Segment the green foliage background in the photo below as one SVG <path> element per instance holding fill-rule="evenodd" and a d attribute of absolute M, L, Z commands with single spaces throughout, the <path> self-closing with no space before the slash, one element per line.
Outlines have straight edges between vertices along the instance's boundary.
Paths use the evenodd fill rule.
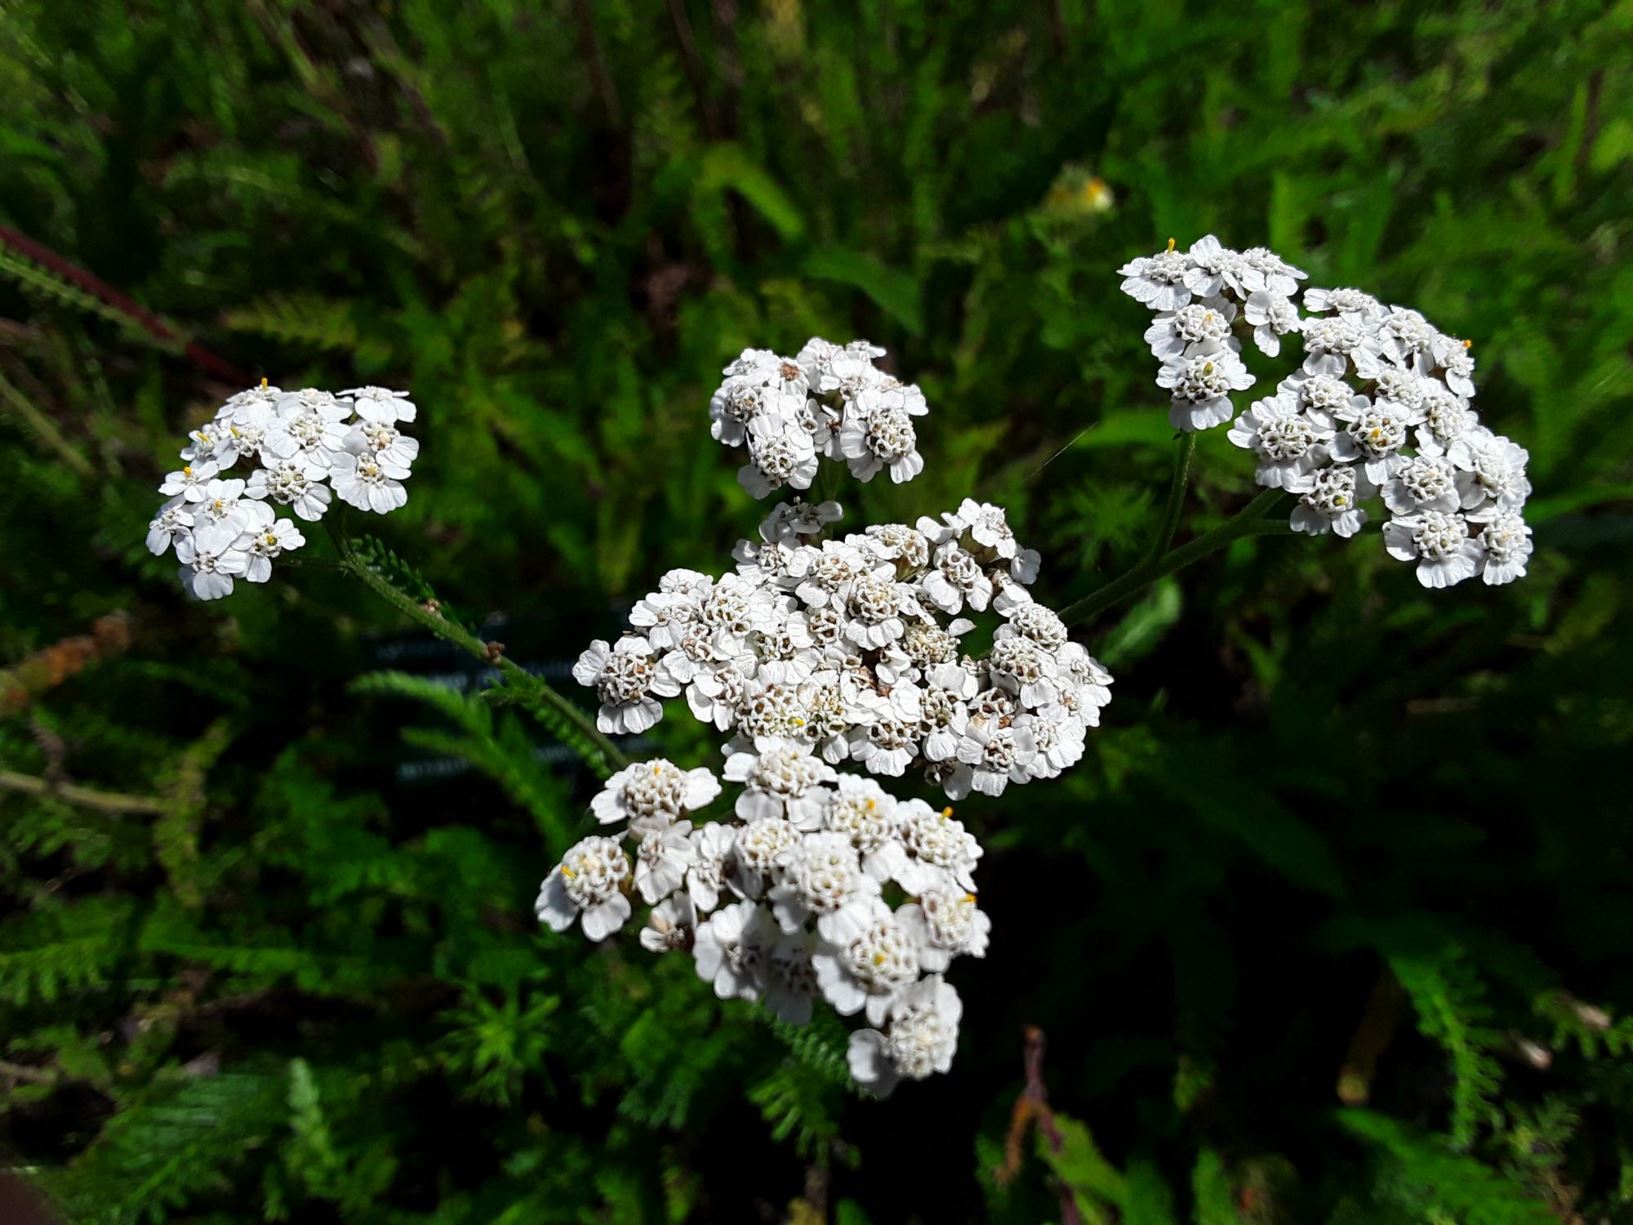
<path fill-rule="evenodd" d="M 1633 922 L 1627 789 L 1633 374 L 1633 5 L 1560 0 L 1501 4 L 1031 3 L 342 0 L 11 0 L 0 6 L 0 219 L 168 319 L 162 339 L 0 242 L 0 960 L 0 1149 L 73 1222 L 997 1221 L 1459 1223 L 1633 1220 Z M 397 614 L 336 571 L 296 567 L 217 606 L 189 604 L 140 540 L 179 437 L 231 389 L 185 350 L 189 339 L 283 386 L 381 381 L 414 388 L 425 455 L 384 538 L 467 616 L 506 615 L 537 657 L 571 657 L 664 567 L 717 569 L 757 516 L 702 422 L 718 368 L 741 348 L 868 335 L 931 399 L 924 478 L 847 499 L 873 521 L 948 508 L 969 491 L 1002 503 L 1046 560 L 1044 591 L 1075 598 L 1140 556 L 1173 446 L 1141 341 L 1144 311 L 1115 292 L 1122 260 L 1211 230 L 1235 246 L 1269 243 L 1325 284 L 1359 284 L 1474 339 L 1485 417 L 1531 449 L 1538 551 L 1528 582 L 1426 595 L 1376 541 L 1243 540 L 1086 631 L 1119 678 L 1107 723 L 1070 779 L 962 812 L 983 831 L 993 956 L 959 971 L 967 1022 L 955 1073 L 873 1105 L 847 1094 L 832 1032 L 781 1033 L 745 1006 L 720 1006 L 682 963 L 539 933 L 529 910 L 538 879 L 585 824 L 585 778 L 534 752 L 549 724 L 375 666 Z M 1251 468 L 1217 430 L 1203 437 L 1185 532 L 1201 530 L 1245 500 Z M 1054 1129 L 1023 1130 L 1002 1180 L 1027 1024 L 1042 1027 Z M 473 772 L 445 784 L 399 785 L 392 762 L 418 752 L 463 758 Z M 680 719 L 659 729 L 665 751 L 701 763 L 712 749 Z M 1094 174 L 1116 194 L 1111 212 L 1088 207 Z"/>

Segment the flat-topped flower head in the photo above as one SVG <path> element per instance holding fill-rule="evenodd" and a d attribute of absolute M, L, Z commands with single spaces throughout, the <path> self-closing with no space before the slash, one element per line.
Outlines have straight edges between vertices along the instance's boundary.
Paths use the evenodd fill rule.
<path fill-rule="evenodd" d="M 962 1005 L 954 989 L 937 974 L 928 976 L 901 994 L 892 1004 L 888 1033 L 873 1029 L 860 1029 L 851 1036 L 847 1054 L 848 1065 L 855 1082 L 869 1095 L 880 1098 L 887 1097 L 902 1080 L 921 1080 L 949 1070 L 956 1050 Z"/>
<path fill-rule="evenodd" d="M 1165 362 L 1188 356 L 1237 347 L 1231 333 L 1238 309 L 1231 303 L 1222 299 L 1212 298 L 1201 301 L 1194 301 L 1176 311 L 1158 312 L 1144 337 L 1154 356 Z"/>
<path fill-rule="evenodd" d="M 1489 585 L 1503 585 L 1525 576 L 1527 564 L 1532 552 L 1532 531 L 1518 512 L 1491 507 L 1469 515 L 1469 521 L 1482 524 L 1476 539 L 1483 552 L 1481 571 L 1483 581 Z"/>
<path fill-rule="evenodd" d="M 330 480 L 335 493 L 341 500 L 362 510 L 383 514 L 404 506 L 407 500 L 406 490 L 389 465 L 371 453 L 353 454 L 347 450 L 332 456 Z M 407 470 L 396 469 L 405 475 Z"/>

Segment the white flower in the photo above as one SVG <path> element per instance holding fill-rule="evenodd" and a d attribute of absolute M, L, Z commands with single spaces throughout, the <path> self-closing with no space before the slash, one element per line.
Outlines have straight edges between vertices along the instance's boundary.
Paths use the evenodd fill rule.
<path fill-rule="evenodd" d="M 824 832 L 806 834 L 802 842 L 783 853 L 783 878 L 767 895 L 774 916 L 785 933 L 799 930 L 815 915 L 818 934 L 831 943 L 845 943 L 861 933 L 872 919 L 871 900 L 880 894 L 880 882 L 862 870 L 858 853 L 847 834 Z"/>
<path fill-rule="evenodd" d="M 697 920 L 697 909 L 690 898 L 684 894 L 676 894 L 665 899 L 651 910 L 646 924 L 638 935 L 641 946 L 653 952 L 664 952 L 689 947 L 694 937 Z"/>
<path fill-rule="evenodd" d="M 815 476 L 819 461 L 816 447 L 811 436 L 794 421 L 781 416 L 768 414 L 754 418 L 747 426 L 747 439 L 751 461 L 738 470 L 738 478 L 741 485 L 755 498 L 764 497 L 786 484 L 798 490 L 808 488 Z"/>
<path fill-rule="evenodd" d="M 1471 521 L 1485 523 L 1476 540 L 1484 551 L 1482 571 L 1483 581 L 1489 585 L 1505 584 L 1525 575 L 1528 561 L 1532 551 L 1531 529 L 1517 512 L 1490 508 L 1469 515 Z"/>
<path fill-rule="evenodd" d="M 205 461 L 195 464 L 186 464 L 182 469 L 168 473 L 158 491 L 168 497 L 178 496 L 190 504 L 205 500 L 208 485 L 217 475 L 219 468 L 214 462 Z"/>
<path fill-rule="evenodd" d="M 1272 295 L 1288 299 L 1299 291 L 1298 281 L 1306 278 L 1307 274 L 1283 260 L 1276 253 L 1265 247 L 1254 247 L 1242 252 L 1241 258 L 1257 277 L 1256 282 L 1244 277 L 1244 284 L 1252 285 L 1256 289 L 1261 288 Z"/>
<path fill-rule="evenodd" d="M 264 380 L 260 385 L 235 393 L 226 400 L 216 413 L 216 419 L 221 422 L 241 425 L 259 418 L 263 410 L 274 410 L 286 394 L 278 387 L 267 385 Z"/>
<path fill-rule="evenodd" d="M 1169 419 L 1174 428 L 1189 431 L 1211 428 L 1230 420 L 1235 411 L 1229 393 L 1250 388 L 1255 380 L 1235 353 L 1228 350 L 1180 358 L 1160 366 L 1156 380 L 1157 386 L 1171 391 L 1172 401 Z"/>
<path fill-rule="evenodd" d="M 1231 427 L 1227 435 L 1235 445 L 1254 451 L 1258 461 L 1255 476 L 1261 486 L 1296 491 L 1307 486 L 1314 470 L 1328 458 L 1328 445 L 1334 436 L 1335 430 L 1321 417 L 1305 412 L 1292 394 L 1279 390 L 1275 396 L 1255 401 Z"/>
<path fill-rule="evenodd" d="M 1454 395 L 1446 388 L 1431 380 L 1426 386 L 1423 401 L 1424 423 L 1418 427 L 1416 434 L 1417 446 L 1422 453 L 1430 455 L 1443 455 L 1450 446 L 1479 428 L 1479 415 L 1461 398 Z"/>
<path fill-rule="evenodd" d="M 1382 489 L 1383 499 L 1387 507 L 1397 515 L 1407 515 L 1427 510 L 1449 512 L 1459 509 L 1460 499 L 1456 481 L 1457 469 L 1445 456 L 1419 455 L 1405 461 Z"/>
<path fill-rule="evenodd" d="M 1475 393 L 1472 377 L 1475 363 L 1470 350 L 1471 342 L 1465 340 L 1452 342 L 1436 349 L 1446 383 L 1455 394 L 1471 398 Z"/>
<path fill-rule="evenodd" d="M 1279 384 L 1277 394 L 1291 396 L 1300 408 L 1309 413 L 1318 423 L 1329 424 L 1341 412 L 1364 409 L 1371 402 L 1338 376 L 1324 373 L 1312 374 L 1300 369 Z"/>
<path fill-rule="evenodd" d="M 796 543 L 799 536 L 819 534 L 828 524 L 836 522 L 842 517 L 842 509 L 839 503 L 831 500 L 815 503 L 797 497 L 777 504 L 760 524 L 759 530 L 763 541 L 787 544 Z"/>
<path fill-rule="evenodd" d="M 718 780 L 708 768 L 685 770 L 662 758 L 631 764 L 612 775 L 592 801 L 592 812 L 601 824 L 627 823 L 634 831 L 661 828 L 705 807 L 720 795 L 721 787 Z"/>
<path fill-rule="evenodd" d="M 814 1001 L 821 993 L 812 961 L 813 943 L 809 934 L 801 932 L 783 936 L 771 950 L 765 976 L 764 1007 L 789 1024 L 803 1026 L 810 1021 Z"/>
<path fill-rule="evenodd" d="M 412 464 L 419 454 L 419 440 L 403 435 L 392 423 L 365 419 L 354 425 L 345 438 L 343 444 L 348 451 L 360 456 L 369 456 L 391 477 L 401 479 L 409 477 Z"/>
<path fill-rule="evenodd" d="M 1172 361 L 1184 356 L 1213 352 L 1237 346 L 1231 335 L 1231 326 L 1237 314 L 1236 306 L 1222 299 L 1212 298 L 1199 302 L 1193 302 L 1175 311 L 1159 312 L 1143 335 L 1154 356 L 1163 361 Z"/>
<path fill-rule="evenodd" d="M 1035 779 L 1053 778 L 1080 761 L 1086 749 L 1086 729 L 1089 721 L 1064 701 L 1018 716 L 1014 724 L 1031 736 L 1035 754 L 1028 766 L 1029 775 Z M 1091 712 L 1094 722 L 1098 723 L 1098 710 Z"/>
<path fill-rule="evenodd" d="M 252 473 L 245 490 L 245 496 L 255 499 L 265 499 L 288 506 L 300 519 L 315 522 L 323 516 L 331 502 L 331 489 L 321 482 L 325 472 L 300 458 L 277 461 L 270 467 L 258 469 Z"/>
<path fill-rule="evenodd" d="M 201 523 L 226 523 L 243 531 L 249 530 L 270 524 L 275 516 L 272 508 L 259 501 L 243 501 L 246 482 L 240 479 L 223 480 L 218 478 L 209 482 L 205 489 L 205 496 L 194 508 Z"/>
<path fill-rule="evenodd" d="M 1528 452 L 1505 437 L 1494 434 L 1482 427 L 1466 434 L 1453 443 L 1448 452 L 1451 461 L 1459 470 L 1457 481 L 1463 508 L 1469 510 L 1477 509 L 1489 499 L 1501 510 L 1520 510 L 1532 490 L 1526 474 Z"/>
<path fill-rule="evenodd" d="M 178 496 L 165 503 L 155 518 L 149 523 L 146 544 L 152 555 L 160 556 L 191 533 L 195 520 L 184 499 Z"/>
<path fill-rule="evenodd" d="M 1482 546 L 1469 535 L 1467 523 L 1461 513 L 1427 510 L 1417 514 L 1397 516 L 1383 526 L 1383 535 L 1389 555 L 1405 561 L 1418 560 L 1416 575 L 1424 587 L 1434 588 L 1451 586 L 1473 575 L 1479 569 L 1482 558 Z"/>
<path fill-rule="evenodd" d="M 792 822 L 779 818 L 752 821 L 737 829 L 727 883 L 739 894 L 751 898 L 758 898 L 780 873 L 784 853 L 800 842 L 801 832 Z"/>
<path fill-rule="evenodd" d="M 331 481 L 336 495 L 349 504 L 362 510 L 385 514 L 406 504 L 407 494 L 399 479 L 385 465 L 369 455 L 356 455 L 342 450 L 331 458 Z M 398 469 L 404 476 L 406 471 Z"/>
<path fill-rule="evenodd" d="M 1001 727 L 992 722 L 972 720 L 958 746 L 956 755 L 960 765 L 945 787 L 949 796 L 956 799 L 964 798 L 972 790 L 994 797 L 1002 794 L 1008 782 L 1026 782 L 1035 752 L 1035 743 L 1027 728 L 1016 725 Z"/>
<path fill-rule="evenodd" d="M 875 897 L 865 903 L 866 916 L 858 933 L 842 944 L 822 943 L 811 958 L 824 997 L 842 1015 L 852 1015 L 865 1009 L 869 1022 L 881 1025 L 894 998 L 920 976 L 916 942 L 883 901 Z"/>
<path fill-rule="evenodd" d="M 1417 358 L 1431 363 L 1437 346 L 1443 339 L 1439 333 L 1419 312 L 1392 305 L 1378 318 L 1373 338 L 1373 346 L 1378 353 L 1400 366 L 1412 366 Z"/>
<path fill-rule="evenodd" d="M 1022 709 L 1034 709 L 1056 702 L 1059 692 L 1053 680 L 1056 668 L 1053 652 L 1027 637 L 1015 635 L 995 639 L 987 662 L 988 672 L 994 684 L 1018 696 Z"/>
<path fill-rule="evenodd" d="M 780 932 L 769 913 L 753 901 L 744 900 L 722 908 L 697 927 L 692 949 L 699 978 L 712 983 L 716 997 L 756 1000 L 763 990 L 769 955 L 780 939 Z"/>
<path fill-rule="evenodd" d="M 1343 315 L 1306 319 L 1302 331 L 1306 356 L 1302 369 L 1309 374 L 1343 375 L 1352 362 L 1364 378 L 1373 368 L 1372 354 L 1367 348 L 1367 332 Z"/>
<path fill-rule="evenodd" d="M 1367 325 L 1384 310 L 1381 303 L 1376 298 L 1357 289 L 1349 288 L 1330 289 L 1311 287 L 1303 293 L 1303 304 L 1306 311 L 1317 314 L 1333 311 L 1359 326 Z"/>
<path fill-rule="evenodd" d="M 1426 413 L 1425 401 L 1428 392 L 1438 384 L 1409 369 L 1386 367 L 1378 371 L 1374 380 L 1373 399 L 1379 403 L 1389 403 L 1407 419 L 1410 424 L 1416 425 L 1424 420 Z"/>
<path fill-rule="evenodd" d="M 692 850 L 689 825 L 675 824 L 661 829 L 650 829 L 640 838 L 636 853 L 635 884 L 647 904 L 654 904 L 679 889 L 691 864 Z"/>
<path fill-rule="evenodd" d="M 838 442 L 840 453 L 846 460 L 853 476 L 867 482 L 883 468 L 887 468 L 892 481 L 898 484 L 913 479 L 923 470 L 924 462 L 916 448 L 917 440 L 911 417 L 927 412 L 922 395 L 916 387 L 897 387 L 863 390 L 847 407 Z"/>
<path fill-rule="evenodd" d="M 235 547 L 247 553 L 248 558 L 244 576 L 247 581 L 259 583 L 268 581 L 271 573 L 271 562 L 285 552 L 304 546 L 306 539 L 291 521 L 283 518 L 247 528 L 236 542 Z M 270 517 L 270 508 L 264 508 Z"/>
<path fill-rule="evenodd" d="M 707 912 L 715 909 L 726 878 L 727 864 L 735 845 L 736 832 L 732 827 L 710 822 L 691 831 L 691 859 L 686 872 L 686 889 L 689 897 L 698 910 Z"/>
<path fill-rule="evenodd" d="M 262 451 L 279 459 L 301 458 L 308 467 L 328 468 L 336 455 L 343 453 L 348 430 L 345 424 L 353 411 L 330 393 L 314 389 L 306 389 L 280 399 L 276 418 L 266 430 L 262 443 Z"/>
<path fill-rule="evenodd" d="M 1366 512 L 1357 506 L 1359 498 L 1372 495 L 1363 473 L 1358 476 L 1358 468 L 1351 466 L 1323 468 L 1315 473 L 1307 489 L 1301 492 L 1299 504 L 1291 512 L 1290 526 L 1296 531 L 1312 535 L 1321 535 L 1331 531 L 1341 537 L 1352 537 L 1367 521 Z"/>
<path fill-rule="evenodd" d="M 598 941 L 620 929 L 631 914 L 630 902 L 622 890 L 629 877 L 629 862 L 618 842 L 610 837 L 589 836 L 576 843 L 545 879 L 536 902 L 536 912 L 541 921 L 557 932 L 564 931 L 580 918 L 585 937 Z"/>
<path fill-rule="evenodd" d="M 863 694 L 861 700 L 868 713 L 866 721 L 851 732 L 851 756 L 870 773 L 900 777 L 917 754 L 919 743 L 920 697 L 915 687 L 906 682 L 893 687 L 889 695 Z"/>
<path fill-rule="evenodd" d="M 862 870 L 875 880 L 882 881 L 893 878 L 903 865 L 904 851 L 896 837 L 896 815 L 897 801 L 872 780 L 841 773 L 838 777 L 836 788 L 827 794 L 824 823 L 827 830 L 847 838 L 860 856 Z"/>
<path fill-rule="evenodd" d="M 783 817 L 802 827 L 815 828 L 820 824 L 824 799 L 821 785 L 834 781 L 835 773 L 831 766 L 812 755 L 810 746 L 783 739 L 769 738 L 756 741 L 755 751 L 734 753 L 726 759 L 724 774 L 728 780 L 745 783 L 745 790 L 736 801 L 735 812 L 746 821 L 754 822 Z"/>
<path fill-rule="evenodd" d="M 375 386 L 367 386 L 348 390 L 340 394 L 349 399 L 358 416 L 366 421 L 389 425 L 399 421 L 409 422 L 415 420 L 418 411 L 406 391 L 397 391 Z"/>
<path fill-rule="evenodd" d="M 1263 287 L 1262 275 L 1256 272 L 1241 253 L 1221 245 L 1215 236 L 1207 235 L 1193 243 L 1186 256 L 1188 265 L 1184 277 L 1187 288 L 1200 297 L 1214 297 L 1227 292 L 1244 299 L 1253 289 Z"/>
<path fill-rule="evenodd" d="M 1254 329 L 1253 335 L 1256 346 L 1265 354 L 1272 357 L 1279 356 L 1282 336 L 1301 332 L 1303 324 L 1297 309 L 1289 298 L 1271 293 L 1267 290 L 1258 290 L 1249 295 L 1244 306 L 1245 319 Z"/>
<path fill-rule="evenodd" d="M 1393 402 L 1378 400 L 1364 408 L 1354 407 L 1342 409 L 1335 415 L 1346 427 L 1331 441 L 1330 450 L 1333 458 L 1344 463 L 1357 463 L 1365 470 L 1367 482 L 1379 487 L 1390 478 L 1403 461 L 1397 452 L 1408 442 L 1411 417 Z"/>
<path fill-rule="evenodd" d="M 978 842 L 954 816 L 951 806 L 936 811 L 923 801 L 915 799 L 901 802 L 898 807 L 898 836 L 911 858 L 896 879 L 909 893 L 921 895 L 928 890 L 942 886 L 974 892 L 973 870 L 983 851 Z"/>
<path fill-rule="evenodd" d="M 1092 726 L 1098 724 L 1099 710 L 1110 703 L 1113 677 L 1080 643 L 1067 642 L 1056 651 L 1057 683 L 1061 690 L 1061 703 L 1086 724 Z"/>
<path fill-rule="evenodd" d="M 229 467 L 240 458 L 257 458 L 260 454 L 266 433 L 276 423 L 276 399 L 256 397 L 245 401 L 233 407 L 230 417 L 218 422 L 219 440 L 216 449 L 216 457 L 223 467 Z"/>
<path fill-rule="evenodd" d="M 867 1093 L 880 1098 L 887 1096 L 902 1079 L 923 1080 L 935 1073 L 947 1073 L 956 1052 L 962 1004 L 955 990 L 938 975 L 929 975 L 905 991 L 893 1003 L 888 1035 L 875 1029 L 861 1029 L 852 1034 L 846 1056 L 853 1079 Z"/>
<path fill-rule="evenodd" d="M 945 971 L 955 957 L 966 955 L 984 957 L 988 944 L 991 927 L 990 917 L 978 908 L 975 894 L 947 885 L 934 885 L 924 891 L 917 901 L 901 907 L 896 913 L 897 920 L 917 939 L 920 966 L 925 971 L 936 972 Z"/>
<path fill-rule="evenodd" d="M 1191 258 L 1170 246 L 1166 251 L 1133 260 L 1118 270 L 1124 279 L 1120 287 L 1123 292 L 1156 311 L 1176 311 L 1190 302 L 1192 291 L 1186 284 L 1186 277 L 1192 266 Z"/>
<path fill-rule="evenodd" d="M 232 593 L 234 576 L 244 576 L 249 568 L 250 557 L 239 545 L 240 531 L 236 525 L 226 522 L 196 526 L 190 534 L 179 539 L 176 545 L 177 558 L 183 563 L 182 580 L 200 600 L 210 600 L 220 598 Z"/>
<path fill-rule="evenodd" d="M 596 687 L 601 703 L 597 718 L 598 730 L 611 733 L 637 733 L 645 731 L 659 721 L 663 711 L 657 699 L 678 696 L 681 687 L 663 666 L 653 659 L 651 644 L 643 638 L 627 635 L 610 647 L 605 640 L 595 640 L 574 665 L 573 676 L 581 685 Z"/>
<path fill-rule="evenodd" d="M 946 543 L 936 549 L 934 566 L 920 581 L 920 588 L 929 601 L 946 613 L 957 614 L 967 605 L 977 611 L 985 610 L 990 602 L 993 590 L 992 582 L 977 559 L 955 543 Z"/>
<path fill-rule="evenodd" d="M 913 594 L 913 588 L 889 578 L 862 573 L 839 589 L 836 594 L 849 619 L 845 627 L 846 637 L 863 649 L 878 649 L 900 638 L 905 630 L 905 616 L 923 616 Z"/>
<path fill-rule="evenodd" d="M 952 661 L 931 667 L 925 674 L 919 696 L 918 731 L 922 734 L 921 753 L 928 762 L 940 762 L 954 758 L 969 721 L 969 702 L 978 691 L 978 681 L 970 671 Z"/>

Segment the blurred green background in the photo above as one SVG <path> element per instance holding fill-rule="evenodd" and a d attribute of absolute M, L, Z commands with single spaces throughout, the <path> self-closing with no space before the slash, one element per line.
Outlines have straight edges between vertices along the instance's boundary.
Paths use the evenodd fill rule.
<path fill-rule="evenodd" d="M 75 1222 L 963 1221 L 1465 1223 L 1633 1221 L 1633 890 L 1629 884 L 1633 446 L 1633 4 L 913 3 L 354 0 L 12 0 L 0 7 L 0 997 L 0 1160 Z M 855 524 L 998 500 L 1046 562 L 1039 594 L 1064 603 L 1131 564 L 1152 530 L 1173 447 L 1135 304 L 1115 292 L 1123 260 L 1212 231 L 1230 246 L 1271 245 L 1322 284 L 1358 284 L 1473 339 L 1485 419 L 1530 448 L 1538 551 L 1527 582 L 1426 595 L 1377 540 L 1243 540 L 1078 634 L 1118 675 L 1106 723 L 1067 780 L 961 810 L 991 848 L 980 875 L 993 953 L 954 972 L 967 1012 L 955 1071 L 875 1105 L 847 1093 L 829 1028 L 796 1038 L 624 940 L 601 950 L 539 932 L 530 905 L 543 872 L 586 827 L 586 786 L 533 720 L 381 669 L 449 669 L 382 603 L 332 570 L 293 567 L 214 606 L 189 603 L 141 539 L 181 436 L 235 388 L 221 365 L 289 387 L 380 382 L 414 389 L 424 456 L 383 538 L 468 618 L 494 622 L 518 659 L 568 660 L 670 565 L 719 570 L 758 516 L 705 427 L 707 395 L 738 349 L 867 336 L 930 398 L 922 479 L 847 490 Z M 1252 466 L 1217 430 L 1203 436 L 1184 533 L 1203 529 L 1246 499 Z M 1040 1027 L 1052 1120 L 1023 1089 L 1024 1027 Z M 677 716 L 656 737 L 676 760 L 709 761 L 710 741 Z M 78 266 L 165 322 L 74 285 Z"/>

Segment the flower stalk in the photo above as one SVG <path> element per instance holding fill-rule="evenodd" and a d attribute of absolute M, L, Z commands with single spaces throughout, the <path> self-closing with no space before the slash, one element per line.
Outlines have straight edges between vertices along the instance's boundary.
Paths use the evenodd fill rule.
<path fill-rule="evenodd" d="M 1266 523 L 1265 518 L 1284 495 L 1281 489 L 1265 489 L 1235 515 L 1213 529 L 1179 547 L 1148 558 L 1117 578 L 1060 611 L 1061 619 L 1068 625 L 1079 624 L 1138 593 L 1159 579 L 1176 572 L 1239 539 L 1254 535 L 1279 535 L 1291 532 L 1283 522 Z M 1176 483 L 1181 479 L 1176 472 Z"/>
<path fill-rule="evenodd" d="M 330 532 L 340 554 L 342 567 L 416 623 L 465 652 L 494 666 L 502 676 L 506 686 L 525 701 L 547 707 L 563 720 L 594 750 L 587 762 L 603 779 L 628 764 L 628 759 L 612 741 L 596 727 L 592 717 L 545 682 L 498 652 L 494 644 L 482 639 L 430 607 L 402 592 L 377 570 L 360 558 L 338 532 Z"/>

